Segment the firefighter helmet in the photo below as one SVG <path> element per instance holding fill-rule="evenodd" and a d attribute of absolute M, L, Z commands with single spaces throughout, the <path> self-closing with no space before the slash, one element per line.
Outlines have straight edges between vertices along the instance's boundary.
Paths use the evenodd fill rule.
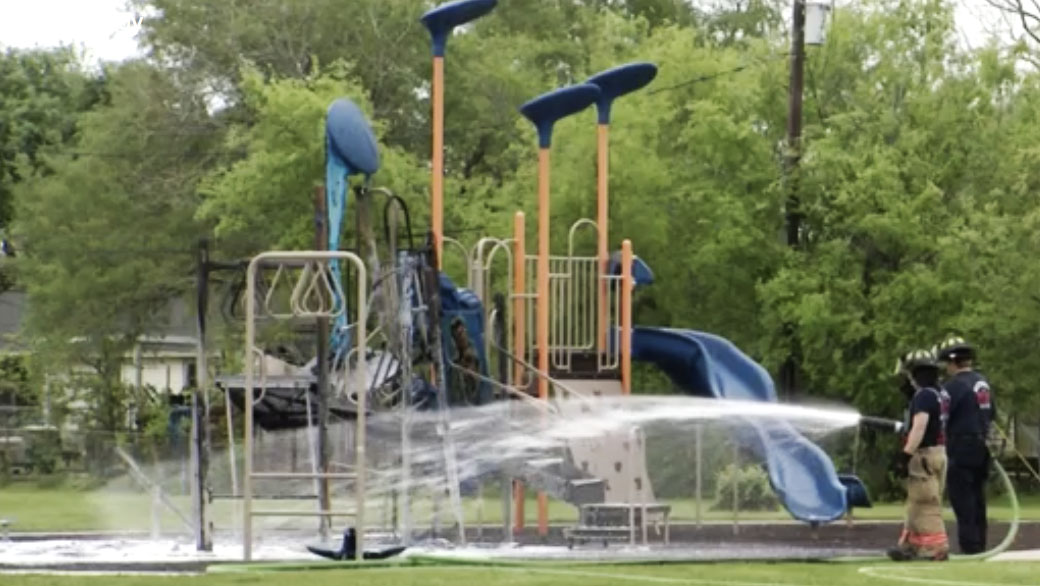
<path fill-rule="evenodd" d="M 920 368 L 938 368 L 938 364 L 933 353 L 929 350 L 919 349 L 908 353 L 899 359 L 896 367 L 895 374 L 909 374 Z"/>
<path fill-rule="evenodd" d="M 975 356 L 975 348 L 963 338 L 956 336 L 950 336 L 934 348 L 934 354 L 939 361 L 950 362 L 957 360 L 973 360 Z"/>

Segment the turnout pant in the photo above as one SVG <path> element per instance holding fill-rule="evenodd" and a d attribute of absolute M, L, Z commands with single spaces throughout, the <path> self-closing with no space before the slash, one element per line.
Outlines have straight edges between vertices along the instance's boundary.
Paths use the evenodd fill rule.
<path fill-rule="evenodd" d="M 958 539 L 961 552 L 965 554 L 981 553 L 986 550 L 987 526 L 987 511 L 985 489 L 989 474 L 990 456 L 987 448 L 981 436 L 964 436 L 952 438 L 948 447 L 949 465 L 947 480 L 950 501 L 957 520 Z"/>
<path fill-rule="evenodd" d="M 917 555 L 930 556 L 948 553 L 949 546 L 944 522 L 942 518 L 942 492 L 947 464 L 945 449 L 941 446 L 918 449 L 910 460 L 908 469 L 906 518 L 901 541 L 903 545 L 912 549 Z"/>

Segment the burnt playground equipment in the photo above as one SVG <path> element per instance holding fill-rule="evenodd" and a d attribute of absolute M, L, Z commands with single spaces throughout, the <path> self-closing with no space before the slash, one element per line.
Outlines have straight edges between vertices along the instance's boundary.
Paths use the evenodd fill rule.
<path fill-rule="evenodd" d="M 243 501 L 244 557 L 250 559 L 253 516 L 318 516 L 326 533 L 331 518 L 353 517 L 354 559 L 363 559 L 365 548 L 366 417 L 384 411 L 399 414 L 401 491 L 395 495 L 395 534 L 409 546 L 413 525 L 408 477 L 416 471 L 409 459 L 416 410 L 432 410 L 442 434 L 444 489 L 450 499 L 459 541 L 466 538 L 451 425 L 451 407 L 506 398 L 552 417 L 566 417 L 597 396 L 629 395 L 636 330 L 656 336 L 674 335 L 663 329 L 633 328 L 631 307 L 634 288 L 653 279 L 626 239 L 615 254 L 608 251 L 609 130 L 614 101 L 651 83 L 658 70 L 652 63 L 629 63 L 592 76 L 586 82 L 550 91 L 520 106 L 520 113 L 536 127 L 538 142 L 538 209 L 537 254 L 527 253 L 524 215 L 516 213 L 512 238 L 481 238 L 471 250 L 443 233 L 443 107 L 445 46 L 455 28 L 490 13 L 496 0 L 458 0 L 435 7 L 421 18 L 431 35 L 433 58 L 432 111 L 431 228 L 421 246 L 416 246 L 407 209 L 399 196 L 370 184 L 380 165 L 377 143 L 363 112 L 348 99 L 335 100 L 326 117 L 326 180 L 319 217 L 323 224 L 315 252 L 267 252 L 251 260 L 244 287 L 247 327 L 244 376 L 217 379 L 229 400 L 246 412 L 244 488 L 232 492 Z M 580 524 L 567 530 L 570 541 L 648 541 L 649 526 L 667 531 L 669 507 L 654 500 L 639 427 L 587 445 L 575 442 L 542 459 L 504 462 L 493 473 L 503 480 L 504 539 L 524 528 L 524 486 L 539 491 L 538 533 L 547 536 L 547 499 L 549 495 L 580 508 Z M 551 142 L 555 122 L 596 105 L 598 115 L 597 215 L 574 223 L 569 233 L 567 255 L 552 255 L 549 237 Z M 352 455 L 333 472 L 324 454 L 308 474 L 252 470 L 253 429 L 317 428 L 319 438 L 332 417 L 350 427 Z M 315 479 L 318 510 L 252 510 L 253 480 Z M 824 466 L 822 451 L 788 428 L 759 426 L 753 439 L 778 468 L 789 464 Z M 258 326 L 273 323 L 311 323 L 316 340 L 311 360 L 279 357 L 260 343 Z M 728 397 L 718 377 L 708 377 L 712 350 L 750 360 L 708 339 L 686 334 L 686 359 L 708 361 L 690 393 Z M 813 524 L 832 521 L 849 507 L 868 502 L 858 478 L 832 475 L 826 488 L 841 505 L 807 517 Z M 348 252 L 340 242 L 352 176 L 365 176 L 355 188 L 355 246 Z M 447 247 L 462 251 L 466 272 L 460 288 L 442 270 Z M 354 486 L 353 510 L 331 510 L 328 482 Z M 461 364 L 451 332 L 457 322 L 476 353 L 475 363 Z M 596 233 L 595 253 L 580 255 L 577 235 L 585 229 Z M 779 436 L 802 452 L 771 454 L 768 443 Z M 382 235 L 374 229 L 373 205 L 384 197 Z M 771 383 L 758 389 L 758 400 L 770 400 Z M 324 550 L 344 558 L 350 547 Z M 667 363 L 674 355 L 651 356 Z"/>

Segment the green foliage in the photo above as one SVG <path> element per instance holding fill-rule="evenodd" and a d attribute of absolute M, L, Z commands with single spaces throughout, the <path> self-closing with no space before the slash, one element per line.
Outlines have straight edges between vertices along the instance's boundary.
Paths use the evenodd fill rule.
<path fill-rule="evenodd" d="M 696 499 L 696 464 L 698 435 L 691 426 L 657 425 L 647 429 L 647 466 L 656 498 L 683 499 Z M 717 426 L 707 423 L 702 425 L 699 439 L 702 443 L 700 452 L 702 473 L 701 490 L 704 498 L 716 491 L 716 482 L 721 476 L 716 473 L 732 462 L 733 456 L 732 446 L 724 426 Z M 657 388 L 654 392 L 661 393 L 665 390 Z"/>
<path fill-rule="evenodd" d="M 60 433 L 57 428 L 46 428 L 27 433 L 27 457 L 34 473 L 44 475 L 50 475 L 57 471 L 61 460 L 62 447 Z"/>
<path fill-rule="evenodd" d="M 242 80 L 256 70 L 267 79 L 302 79 L 317 74 L 325 65 L 347 56 L 353 62 L 353 73 L 363 82 L 367 99 L 374 105 L 376 117 L 390 122 L 385 130 L 392 144 L 429 149 L 428 132 L 422 117 L 429 110 L 413 91 L 428 79 L 430 66 L 428 34 L 418 18 L 428 7 L 424 0 L 354 0 L 345 3 L 338 0 L 309 0 L 305 2 L 286 2 L 282 0 L 261 0 L 239 5 L 218 0 L 132 0 L 134 4 L 157 16 L 145 19 L 142 25 L 143 39 L 156 55 L 179 64 L 179 70 L 209 81 L 223 91 L 234 107 L 240 104 Z"/>
<path fill-rule="evenodd" d="M 258 122 L 252 127 L 229 133 L 227 148 L 232 151 L 245 151 L 247 155 L 226 168 L 215 171 L 200 186 L 203 199 L 197 213 L 200 220 L 213 224 L 217 237 L 233 243 L 238 254 L 254 253 L 266 248 L 298 249 L 314 246 L 313 195 L 315 186 L 324 182 L 324 118 L 329 104 L 338 97 L 351 97 L 364 111 L 371 112 L 371 107 L 357 83 L 351 80 L 342 66 L 335 66 L 330 73 L 303 80 L 286 79 L 266 82 L 256 73 L 247 74 L 243 80 L 242 93 L 245 105 Z M 427 179 L 416 160 L 403 150 L 383 144 L 379 178 L 403 194 L 421 192 Z M 380 136 L 387 125 L 375 118 L 375 132 Z M 347 221 L 347 229 L 353 229 L 353 222 Z"/>
<path fill-rule="evenodd" d="M 106 73 L 107 102 L 79 118 L 76 152 L 57 150 L 45 156 L 54 173 L 19 184 L 15 233 L 24 250 L 16 261 L 30 300 L 25 332 L 50 359 L 51 371 L 64 372 L 64 365 L 90 365 L 98 372 L 115 369 L 136 336 L 166 326 L 165 307 L 191 285 L 192 247 L 202 231 L 193 220 L 196 205 L 195 186 L 204 168 L 213 162 L 217 122 L 209 117 L 201 97 L 178 85 L 173 76 L 140 63 L 128 63 Z"/>
<path fill-rule="evenodd" d="M 102 85 L 82 70 L 72 50 L 60 48 L 51 50 L 22 50 L 7 49 L 0 53 L 0 235 L 8 237 L 15 206 L 14 190 L 21 183 L 50 173 L 53 169 L 44 154 L 53 147 L 71 145 L 76 137 L 78 116 L 102 99 Z M 13 287 L 17 277 L 16 265 L 4 261 L 0 266 L 0 291 Z"/>
<path fill-rule="evenodd" d="M 903 405 L 887 374 L 896 355 L 956 331 L 975 341 L 1002 408 L 1028 415 L 1040 409 L 1028 347 L 1040 343 L 1040 236 L 1040 154 L 1035 137 L 1040 117 L 1040 74 L 1018 67 L 1024 49 L 997 45 L 967 52 L 955 43 L 952 3 L 937 0 L 874 0 L 840 8 L 824 46 L 808 48 L 800 167 L 784 173 L 788 81 L 785 3 L 768 0 L 695 4 L 665 0 L 513 1 L 452 37 L 446 67 L 445 234 L 470 247 L 482 236 L 509 237 L 516 209 L 525 212 L 529 251 L 535 241 L 535 134 L 515 110 L 526 99 L 620 63 L 648 59 L 661 69 L 652 87 L 616 102 L 611 127 L 610 248 L 628 237 L 657 280 L 636 295 L 635 322 L 701 329 L 725 335 L 774 373 L 792 355 L 799 369 L 798 395 L 850 404 L 869 414 L 895 416 Z M 15 231 L 26 251 L 15 264 L 31 298 L 27 333 L 52 357 L 47 364 L 88 363 L 106 403 L 117 404 L 117 365 L 136 334 L 161 328 L 158 309 L 191 286 L 190 247 L 198 236 L 216 234 L 221 256 L 244 256 L 265 248 L 304 248 L 312 243 L 312 193 L 322 179 L 323 116 L 332 99 L 350 96 L 372 120 L 382 148 L 383 168 L 373 179 L 407 199 L 417 233 L 428 225 L 429 45 L 417 16 L 430 5 L 422 0 L 290 3 L 264 0 L 243 5 L 217 0 L 137 0 L 158 15 L 146 21 L 144 40 L 157 60 L 122 65 L 93 80 L 63 56 L 7 56 L 1 68 L 0 128 L 0 224 L 5 220 L 3 189 L 15 189 Z M 574 220 L 595 215 L 595 116 L 592 109 L 560 123 L 553 134 L 551 234 L 554 252 L 563 252 Z M 803 217 L 801 247 L 791 251 L 782 240 L 784 203 L 795 190 Z M 661 376 L 639 370 L 636 390 L 671 388 Z M 454 278 L 464 274 L 463 260 L 450 255 L 445 265 Z M 576 251 L 592 251 L 591 231 L 575 239 Z M 214 90 L 226 104 L 219 112 L 207 107 Z M 496 270 L 495 289 L 505 289 L 505 271 Z M 344 241 L 354 236 L 351 205 Z M 888 486 L 879 467 L 872 488 Z"/>
<path fill-rule="evenodd" d="M 0 355 L 0 396 L 6 404 L 13 405 L 30 405 L 35 403 L 37 398 L 30 383 L 30 375 L 25 357 L 20 355 Z"/>
<path fill-rule="evenodd" d="M 772 276 L 759 283 L 760 321 L 765 327 L 761 347 L 765 364 L 775 370 L 790 352 L 796 352 L 802 374 L 801 393 L 849 401 L 868 413 L 895 414 L 902 400 L 885 379 L 894 355 L 908 347 L 930 345 L 947 331 L 963 332 L 990 348 L 1006 337 L 1025 334 L 1024 329 L 1000 330 L 992 320 L 980 328 L 980 306 L 1000 307 L 1000 312 L 1016 312 L 1025 307 L 1015 286 L 994 287 L 991 274 L 1004 272 L 1019 254 L 1000 254 L 1004 242 L 1013 239 L 1007 230 L 1021 212 L 1020 201 L 1002 195 L 1027 169 L 1010 163 L 1023 148 L 1013 140 L 1014 118 L 1028 102 L 1008 102 L 1009 90 L 1021 83 L 1023 91 L 1033 83 L 1014 73 L 1013 58 L 989 49 L 973 56 L 954 48 L 950 7 L 940 2 L 878 2 L 879 10 L 842 13 L 820 55 L 809 55 L 810 87 L 806 97 L 806 146 L 797 180 L 805 217 L 804 246 L 799 252 L 786 254 Z M 1012 385 L 996 379 L 995 384 L 1012 392 Z M 1018 241 L 1019 252 L 1033 245 Z M 1008 279 L 1020 282 L 1021 272 Z"/>
<path fill-rule="evenodd" d="M 72 49 L 62 49 L 21 51 L 8 48 L 0 54 L 0 138 L 0 227 L 6 227 L 11 219 L 13 210 L 12 189 L 17 183 L 31 177 L 46 173 L 50 169 L 43 155 L 49 146 L 69 144 L 76 135 L 76 117 L 99 100 L 98 85 L 81 70 Z"/>
<path fill-rule="evenodd" d="M 729 464 L 718 473 L 715 483 L 716 499 L 712 506 L 712 510 L 732 510 L 734 503 L 734 491 L 737 492 L 736 503 L 739 510 L 746 511 L 770 511 L 777 510 L 780 503 L 770 485 L 767 473 L 761 466 L 752 466 L 738 467 L 733 464 Z"/>

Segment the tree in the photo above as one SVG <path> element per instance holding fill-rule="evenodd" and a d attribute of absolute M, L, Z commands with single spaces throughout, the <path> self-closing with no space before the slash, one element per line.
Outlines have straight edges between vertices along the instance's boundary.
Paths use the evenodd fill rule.
<path fill-rule="evenodd" d="M 726 0 L 709 2 L 703 9 L 702 24 L 707 33 L 707 38 L 723 46 L 742 45 L 752 39 L 775 39 L 782 36 L 785 26 L 784 10 L 789 3 L 773 0 Z"/>
<path fill-rule="evenodd" d="M 1040 44 L 1040 3 L 1036 0 L 985 0 L 988 5 L 1015 20 L 1022 38 L 1027 39 L 1033 43 Z M 1034 65 L 1039 64 L 1034 60 Z"/>
<path fill-rule="evenodd" d="M 667 0 L 556 2 L 514 0 L 452 37 L 446 67 L 446 234 L 470 246 L 482 235 L 509 237 L 514 209 L 525 210 L 533 244 L 536 181 L 534 131 L 515 109 L 527 99 L 626 61 L 651 60 L 661 69 L 653 85 L 616 103 L 612 126 L 611 247 L 627 236 L 655 271 L 658 282 L 637 295 L 637 322 L 704 329 L 727 336 L 774 372 L 793 347 L 799 350 L 805 395 L 851 402 L 865 412 L 894 415 L 900 402 L 887 377 L 895 356 L 955 331 L 980 342 L 993 381 L 1015 405 L 1031 405 L 1029 357 L 1015 348 L 1039 342 L 1040 312 L 1032 292 L 1040 281 L 1034 230 L 1040 224 L 1040 155 L 1033 142 L 1040 111 L 1040 77 L 1015 68 L 1016 53 L 998 45 L 967 53 L 954 44 L 952 7 L 940 0 L 878 0 L 842 9 L 822 50 L 807 53 L 804 150 L 798 181 L 805 212 L 805 247 L 791 252 L 780 237 L 784 196 L 782 167 L 788 46 L 779 3 L 763 0 L 729 3 L 678 3 Z M 156 254 L 154 262 L 102 263 L 101 248 L 180 249 L 211 228 L 227 254 L 246 255 L 268 247 L 308 247 L 312 239 L 311 189 L 322 180 L 323 119 L 330 101 L 345 95 L 355 100 L 373 121 L 385 163 L 374 179 L 407 199 L 417 231 L 427 223 L 429 158 L 428 39 L 417 18 L 429 4 L 415 0 L 306 3 L 152 0 L 161 14 L 146 23 L 147 41 L 166 69 L 137 66 L 111 73 L 112 101 L 84 118 L 74 150 L 46 155 L 55 174 L 30 182 L 39 199 L 20 203 L 29 253 L 45 260 L 31 271 L 41 334 L 59 322 L 71 299 L 84 299 L 64 333 L 86 329 L 116 336 L 149 327 L 149 318 L 123 326 L 95 298 L 113 299 L 135 317 L 185 287 L 188 257 Z M 572 222 L 595 214 L 595 114 L 590 110 L 559 124 L 554 135 L 552 236 L 556 252 L 564 250 Z M 215 87 L 230 105 L 217 116 L 205 112 L 204 102 Z M 591 252 L 592 232 L 578 233 L 577 250 Z M 166 204 L 171 221 L 148 219 Z M 76 249 L 59 262 L 60 243 Z M 453 276 L 462 265 L 448 258 Z"/>
<path fill-rule="evenodd" d="M 352 72 L 361 82 L 373 106 L 375 116 L 388 121 L 388 140 L 393 144 L 430 147 L 421 126 L 421 104 L 415 90 L 423 86 L 429 70 L 428 36 L 418 19 L 427 6 L 425 0 L 375 0 L 286 2 L 282 0 L 242 2 L 219 0 L 134 0 L 134 4 L 145 14 L 155 14 L 142 22 L 143 40 L 156 60 L 208 80 L 212 89 L 232 105 L 238 104 L 240 81 L 251 70 L 269 79 L 290 78 L 302 79 L 317 73 L 326 65 L 345 58 L 351 61 Z"/>
<path fill-rule="evenodd" d="M 78 137 L 71 147 L 50 149 L 40 155 L 53 172 L 21 183 L 16 192 L 15 233 L 24 250 L 16 262 L 28 294 L 27 334 L 40 351 L 52 357 L 51 368 L 60 373 L 81 364 L 91 366 L 97 382 L 97 424 L 114 425 L 110 407 L 120 390 L 119 371 L 126 352 L 140 335 L 164 327 L 168 302 L 184 293 L 192 283 L 192 246 L 205 229 L 194 221 L 197 181 L 220 154 L 220 126 L 211 118 L 201 97 L 159 70 L 137 61 L 107 71 L 106 100 L 78 120 Z"/>
<path fill-rule="evenodd" d="M 641 18 L 646 20 L 651 27 L 671 24 L 683 26 L 691 26 L 696 24 L 698 15 L 693 3 L 680 0 L 592 0 L 592 5 L 605 7 L 616 11 L 620 14 L 629 19 Z"/>
<path fill-rule="evenodd" d="M 50 146 L 70 144 L 76 137 L 75 119 L 100 99 L 103 91 L 103 80 L 89 76 L 82 68 L 72 50 L 62 48 L 51 50 L 35 50 L 27 51 L 8 49 L 0 54 L 0 233 L 9 229 L 14 210 L 13 191 L 19 182 L 46 174 L 51 171 L 42 155 Z M 0 270 L 0 291 L 12 287 L 13 277 L 9 265 L 5 264 Z"/>
<path fill-rule="evenodd" d="M 1009 140 L 1008 92 L 1015 76 L 1012 58 L 993 51 L 973 55 L 961 53 L 953 46 L 951 9 L 940 2 L 882 4 L 885 10 L 846 14 L 830 33 L 826 71 L 817 69 L 807 102 L 806 150 L 801 169 L 800 192 L 806 211 L 806 246 L 802 252 L 789 254 L 775 276 L 760 285 L 767 333 L 779 331 L 780 323 L 795 323 L 807 394 L 828 395 L 852 402 L 866 412 L 894 414 L 901 401 L 885 378 L 899 352 L 933 344 L 948 331 L 978 332 L 976 303 L 996 300 L 996 291 L 983 292 L 969 275 L 989 273 L 998 236 L 1009 216 L 1000 208 L 1016 204 L 1015 215 L 1024 213 L 1022 200 L 1000 196 L 1012 177 L 1023 173 L 1007 163 L 1019 147 Z M 773 334 L 766 362 L 774 367 L 789 349 L 789 342 Z M 1006 297 L 1000 303 L 1006 310 L 1022 303 Z M 1032 255 L 1028 247 L 1013 255 Z"/>
<path fill-rule="evenodd" d="M 324 127 L 327 108 L 337 98 L 346 96 L 356 101 L 365 112 L 373 111 L 359 84 L 345 75 L 342 68 L 337 73 L 315 75 L 306 80 L 286 79 L 265 81 L 259 74 L 247 74 L 243 79 L 241 90 L 244 104 L 258 124 L 229 134 L 228 150 L 243 151 L 244 157 L 225 168 L 216 169 L 207 176 L 201 188 L 203 201 L 197 212 L 200 220 L 213 225 L 217 237 L 233 243 L 238 254 L 252 254 L 270 248 L 295 249 L 312 247 L 314 237 L 312 196 L 314 187 L 324 180 Z M 385 184 L 404 194 L 422 192 L 428 178 L 417 161 L 402 150 L 382 144 L 382 167 L 377 176 L 378 184 Z M 388 123 L 373 118 L 376 135 L 381 136 Z M 347 220 L 345 228 L 352 229 L 353 222 Z"/>

